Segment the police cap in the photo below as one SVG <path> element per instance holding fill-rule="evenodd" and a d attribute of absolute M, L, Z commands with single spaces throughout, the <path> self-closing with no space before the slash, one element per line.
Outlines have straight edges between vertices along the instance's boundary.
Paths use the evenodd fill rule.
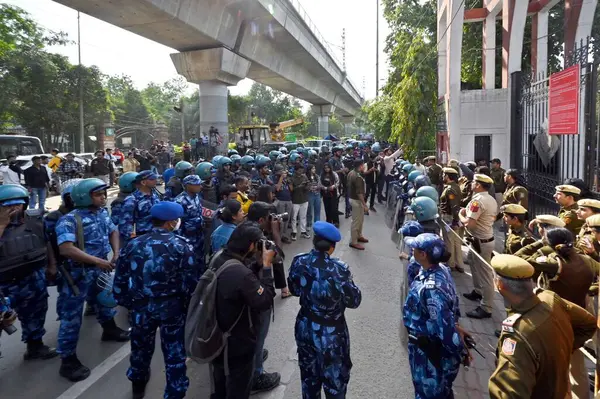
<path fill-rule="evenodd" d="M 333 224 L 322 221 L 317 221 L 313 226 L 314 234 L 327 240 L 333 242 L 339 242 L 341 239 L 341 234 L 338 228 L 336 228 Z"/>
<path fill-rule="evenodd" d="M 532 265 L 525 260 L 515 255 L 504 254 L 500 254 L 494 256 L 491 260 L 491 265 L 497 274 L 505 278 L 516 280 L 526 280 L 531 278 L 535 271 Z"/>
<path fill-rule="evenodd" d="M 483 183 L 492 184 L 494 183 L 492 178 L 486 175 L 482 174 L 475 174 L 473 180 Z"/>
<path fill-rule="evenodd" d="M 456 169 L 449 167 L 445 167 L 441 170 L 443 170 L 443 173 L 448 174 L 456 174 L 457 176 L 458 172 L 456 170 Z"/>
<path fill-rule="evenodd" d="M 510 214 L 519 215 L 523 215 L 527 213 L 527 209 L 522 206 L 518 204 L 506 204 L 508 205 L 504 205 L 500 208 L 501 212 Z"/>
<path fill-rule="evenodd" d="M 172 202 L 165 201 L 161 201 L 152 206 L 151 210 L 151 214 L 152 218 L 164 221 L 169 221 L 178 219 L 184 216 L 184 209 L 180 204 Z"/>
<path fill-rule="evenodd" d="M 591 208 L 598 212 L 600 212 L 600 202 L 599 200 L 591 199 L 585 198 L 587 199 L 582 199 L 577 202 L 578 206 L 581 207 L 586 207 Z"/>
<path fill-rule="evenodd" d="M 185 185 L 201 185 L 202 183 L 202 181 L 199 176 L 194 174 L 195 175 L 189 175 L 184 178 L 182 182 L 184 186 Z"/>
<path fill-rule="evenodd" d="M 414 249 L 418 249 L 425 252 L 430 256 L 432 261 L 436 262 L 441 258 L 444 253 L 445 249 L 445 245 L 443 240 L 436 234 L 428 233 L 424 233 L 414 237 L 409 237 L 405 239 L 405 243 L 410 247 Z"/>
<path fill-rule="evenodd" d="M 571 195 L 580 195 L 581 191 L 579 188 L 572 185 L 559 185 L 555 187 L 556 192 L 559 192 Z"/>
<path fill-rule="evenodd" d="M 412 220 L 413 221 L 408 221 L 403 224 L 399 230 L 398 233 L 403 235 L 405 237 L 415 237 L 424 232 L 424 229 L 422 225 L 416 221 Z"/>
<path fill-rule="evenodd" d="M 596 215 L 592 215 L 587 218 L 586 219 L 586 223 L 589 227 L 597 229 L 600 229 L 600 214 L 594 214 Z"/>
<path fill-rule="evenodd" d="M 553 215 L 537 215 L 535 219 L 538 223 L 543 224 L 544 224 L 556 227 L 565 227 L 565 224 L 566 225 L 564 221 L 558 217 Z"/>
<path fill-rule="evenodd" d="M 156 180 L 158 176 L 154 173 L 153 172 L 148 170 L 144 170 L 139 173 L 135 180 L 136 182 L 140 182 L 144 180 Z"/>

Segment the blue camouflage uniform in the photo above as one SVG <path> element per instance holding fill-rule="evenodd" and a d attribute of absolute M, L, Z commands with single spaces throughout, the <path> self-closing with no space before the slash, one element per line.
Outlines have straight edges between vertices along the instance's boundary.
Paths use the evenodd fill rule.
<path fill-rule="evenodd" d="M 348 265 L 324 252 L 313 249 L 310 253 L 297 255 L 293 260 L 289 271 L 288 284 L 291 293 L 295 296 L 299 296 L 301 308 L 297 316 L 295 326 L 295 335 L 298 351 L 298 361 L 301 373 L 303 399 L 320 398 L 322 386 L 328 396 L 344 398 L 346 392 L 352 366 L 350 355 L 350 339 L 344 316 L 345 308 L 358 308 L 362 298 L 360 290 L 353 281 Z M 325 224 L 327 229 L 335 229 L 339 237 L 339 231 L 331 224 L 319 221 L 313 227 L 316 235 L 323 236 L 319 233 Z"/>
<path fill-rule="evenodd" d="M 190 194 L 185 191 L 176 197 L 174 202 L 180 204 L 184 210 L 184 215 L 181 219 L 181 225 L 176 234 L 184 236 L 193 247 L 197 266 L 198 280 L 204 272 L 205 264 L 204 253 L 204 223 L 202 213 L 201 196 L 198 194 Z"/>
<path fill-rule="evenodd" d="M 83 265 L 67 258 L 66 266 L 80 292 L 77 297 L 63 278 L 57 280 L 57 288 L 59 295 L 57 302 L 57 311 L 60 322 L 61 320 L 58 336 L 58 345 L 57 350 L 63 359 L 75 353 L 82 320 L 83 306 L 87 296 L 94 297 L 97 289 L 96 281 L 102 270 L 92 265 Z M 67 242 L 72 242 L 77 247 L 81 248 L 82 244 L 78 242 L 78 224 L 77 217 L 80 217 L 84 240 L 84 253 L 107 260 L 112 249 L 110 243 L 110 236 L 117 228 L 110 219 L 108 212 L 105 208 L 94 210 L 82 208 L 76 209 L 62 217 L 56 225 L 57 245 L 61 245 Z M 99 323 L 103 324 L 113 319 L 116 310 L 96 304 L 97 308 L 97 319 Z"/>
<path fill-rule="evenodd" d="M 116 199 L 111 202 L 111 210 L 110 214 L 111 220 L 117 227 L 119 224 L 122 216 L 123 206 L 125 200 L 130 194 L 119 193 Z"/>
<path fill-rule="evenodd" d="M 139 236 L 152 231 L 152 223 L 150 214 L 150 210 L 152 206 L 160 201 L 157 193 L 153 190 L 149 195 L 137 190 L 126 198 L 122 206 L 121 215 L 118 226 L 120 235 L 123 243 L 127 243 L 131 239 L 134 232 L 134 224 L 135 226 L 135 236 Z"/>
<path fill-rule="evenodd" d="M 126 376 L 132 381 L 147 381 L 150 376 L 150 366 L 155 346 L 156 329 L 160 328 L 161 346 L 164 358 L 166 378 L 165 398 L 184 398 L 189 384 L 186 374 L 186 360 L 184 328 L 189 299 L 196 285 L 197 275 L 192 246 L 182 237 L 162 228 L 153 228 L 150 233 L 134 239 L 127 245 L 117 263 L 113 289 L 115 298 L 120 305 L 132 310 L 132 320 L 130 365 Z"/>
<path fill-rule="evenodd" d="M 415 394 L 415 398 L 447 398 L 452 397 L 452 384 L 458 373 L 463 349 L 463 343 L 455 325 L 458 321 L 458 300 L 452 279 L 447 269 L 438 263 L 427 269 L 422 268 L 412 283 L 403 310 L 403 322 L 408 331 L 409 337 L 408 352 Z M 429 233 L 425 233 L 410 241 L 411 247 L 427 251 L 432 251 L 433 257 L 439 256 L 443 250 L 443 242 L 440 237 Z"/>

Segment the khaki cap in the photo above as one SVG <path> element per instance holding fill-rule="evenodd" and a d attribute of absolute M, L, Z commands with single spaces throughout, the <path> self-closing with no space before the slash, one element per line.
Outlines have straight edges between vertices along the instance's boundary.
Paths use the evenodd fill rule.
<path fill-rule="evenodd" d="M 522 280 L 530 279 L 533 275 L 535 271 L 532 265 L 522 258 L 513 255 L 505 254 L 500 254 L 494 256 L 491 260 L 491 265 L 496 273 L 500 276 L 511 279 Z"/>
<path fill-rule="evenodd" d="M 535 219 L 537 221 L 540 223 L 547 224 L 552 226 L 561 227 L 565 227 L 565 224 L 566 225 L 564 221 L 558 217 L 553 215 L 537 215 Z"/>
<path fill-rule="evenodd" d="M 443 173 L 448 174 L 454 174 L 458 175 L 458 172 L 453 168 L 447 167 L 445 167 L 442 169 Z"/>
<path fill-rule="evenodd" d="M 572 185 L 560 185 L 555 187 L 555 190 L 558 192 L 578 195 L 582 192 L 579 188 Z"/>
<path fill-rule="evenodd" d="M 476 181 L 491 184 L 495 183 L 494 182 L 491 177 L 488 176 L 483 174 L 475 174 L 473 179 Z"/>
<path fill-rule="evenodd" d="M 519 215 L 523 215 L 527 213 L 527 209 L 522 206 L 518 204 L 508 204 L 506 205 L 505 205 L 500 208 L 501 212 L 506 213 Z"/>
<path fill-rule="evenodd" d="M 600 226 L 600 214 L 596 214 L 596 215 L 589 216 L 586 220 L 586 224 L 590 227 L 599 228 Z"/>
<path fill-rule="evenodd" d="M 460 165 L 459 164 L 459 161 L 455 159 L 451 159 L 449 162 L 449 165 L 456 166 Z"/>
<path fill-rule="evenodd" d="M 600 200 L 590 199 L 585 198 L 587 199 L 582 199 L 578 201 L 577 202 L 578 206 L 583 207 L 587 207 L 596 209 L 600 211 Z"/>

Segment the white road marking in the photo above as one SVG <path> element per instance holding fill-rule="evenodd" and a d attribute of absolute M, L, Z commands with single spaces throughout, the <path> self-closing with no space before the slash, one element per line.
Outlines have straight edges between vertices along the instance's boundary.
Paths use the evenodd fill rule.
<path fill-rule="evenodd" d="M 78 382 L 73 385 L 56 399 L 75 399 L 79 397 L 84 393 L 95 383 L 105 375 L 126 357 L 130 354 L 130 343 L 128 342 L 93 369 L 89 377 L 82 381 Z"/>

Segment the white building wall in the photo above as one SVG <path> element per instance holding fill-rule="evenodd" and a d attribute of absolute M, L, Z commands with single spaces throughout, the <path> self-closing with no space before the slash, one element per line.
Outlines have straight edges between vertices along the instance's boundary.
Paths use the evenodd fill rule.
<path fill-rule="evenodd" d="M 474 148 L 475 136 L 491 136 L 491 157 L 501 159 L 504 169 L 509 167 L 510 146 L 509 89 L 490 89 L 488 90 L 477 90 L 461 91 L 460 128 L 460 141 L 461 145 L 459 150 L 451 149 L 451 153 L 459 154 L 458 159 L 464 162 L 474 160 Z"/>

